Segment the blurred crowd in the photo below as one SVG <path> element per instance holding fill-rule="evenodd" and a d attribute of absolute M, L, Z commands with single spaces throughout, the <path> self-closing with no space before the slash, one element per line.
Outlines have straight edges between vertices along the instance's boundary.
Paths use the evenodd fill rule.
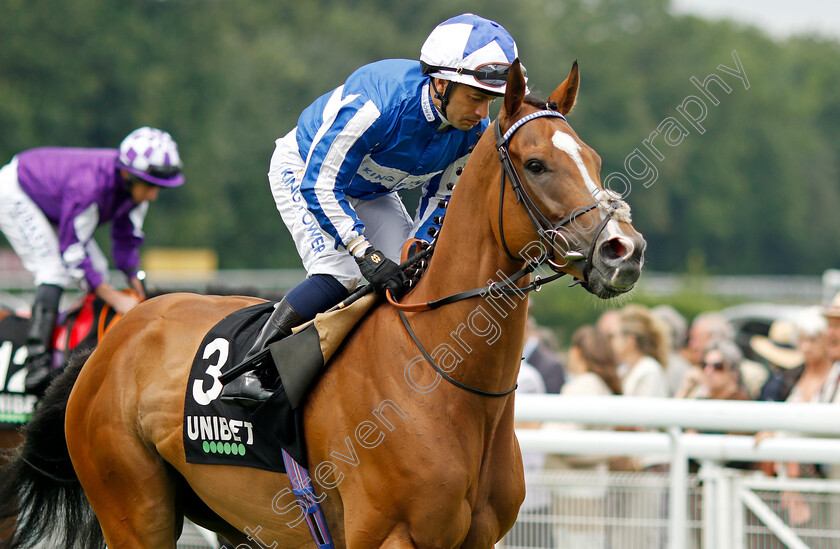
<path fill-rule="evenodd" d="M 594 325 L 581 326 L 573 333 L 568 349 L 561 351 L 551 333 L 530 321 L 527 330 L 518 393 L 529 392 L 598 396 L 611 395 L 696 399 L 747 400 L 826 403 L 840 402 L 840 293 L 829 306 L 804 308 L 793 318 L 773 322 L 767 335 L 754 335 L 739 346 L 734 328 L 722 313 L 704 312 L 689 321 L 670 305 L 651 308 L 636 304 L 605 311 Z M 526 470 L 574 469 L 604 474 L 608 471 L 638 471 L 667 472 L 669 456 L 647 456 L 643 459 L 608 456 L 577 457 L 525 455 Z M 582 493 L 563 496 L 564 513 L 601 514 L 596 505 L 612 505 L 621 516 L 632 517 L 635 509 L 663 506 L 667 496 L 654 492 L 621 498 L 604 498 L 605 488 L 596 482 Z M 542 540 L 561 537 L 572 547 L 603 547 L 606 541 L 612 547 L 621 547 L 623 541 L 635 547 L 660 547 L 662 542 L 657 531 L 612 532 L 609 542 L 603 539 L 605 532 L 585 528 L 563 531 L 547 525 Z M 758 471 L 771 476 L 822 478 L 840 478 L 838 467 L 798 463 L 730 463 L 726 466 Z M 783 493 L 777 511 L 792 526 L 813 527 L 818 511 L 797 493 Z M 537 492 L 528 494 L 522 513 L 541 513 L 552 504 L 550 494 Z M 545 423 L 541 429 L 583 429 L 581 425 Z M 780 433 L 755 433 L 756 444 Z M 649 539 L 639 540 L 639 535 L 648 535 Z M 654 501 L 638 501 L 645 497 Z M 577 535 L 580 543 L 572 543 Z"/>

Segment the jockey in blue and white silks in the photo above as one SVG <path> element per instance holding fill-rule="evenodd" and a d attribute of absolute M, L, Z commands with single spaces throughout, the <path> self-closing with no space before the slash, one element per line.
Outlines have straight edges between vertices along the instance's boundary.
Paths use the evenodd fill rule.
<path fill-rule="evenodd" d="M 343 86 L 321 97 L 302 113 L 297 128 L 278 141 L 269 176 L 277 207 L 291 231 L 308 274 L 330 274 L 351 291 L 361 280 L 359 269 L 346 251 L 355 239 L 365 236 L 390 259 L 398 262 L 401 246 L 411 235 L 429 240 L 428 228 L 439 201 L 451 192 L 440 188 L 443 172 L 460 158 L 462 166 L 481 132 L 488 126 L 488 119 L 480 120 L 468 131 L 458 130 L 446 122 L 432 103 L 429 77 L 423 74 L 419 62 L 407 60 L 384 60 L 362 67 L 351 75 Z M 422 199 L 413 222 L 395 192 L 423 185 Z"/>
<path fill-rule="evenodd" d="M 489 102 L 504 94 L 509 65 L 518 57 L 517 46 L 508 32 L 497 23 L 472 14 L 463 14 L 437 25 L 421 48 L 420 60 L 389 59 L 366 65 L 353 72 L 343 85 L 317 99 L 303 111 L 294 130 L 277 140 L 268 175 L 276 206 L 290 232 L 307 273 L 307 279 L 290 291 L 276 307 L 245 360 L 260 368 L 263 347 L 289 334 L 291 328 L 338 303 L 365 278 L 379 294 L 388 290 L 398 298 L 405 290 L 405 277 L 397 264 L 403 244 L 410 236 L 428 240 L 437 231 L 445 213 L 445 203 L 468 156 L 489 123 Z M 254 374 L 246 374 L 227 384 L 221 399 L 246 406 L 256 405 L 270 396 Z M 422 196 L 414 216 L 409 215 L 397 192 L 422 185 Z"/>

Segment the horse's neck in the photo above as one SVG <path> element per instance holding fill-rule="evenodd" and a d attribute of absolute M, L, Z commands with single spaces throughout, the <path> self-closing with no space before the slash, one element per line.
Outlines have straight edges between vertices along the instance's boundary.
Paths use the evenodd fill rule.
<path fill-rule="evenodd" d="M 452 376 L 460 381 L 487 391 L 504 391 L 515 385 L 520 361 L 528 303 L 527 296 L 522 292 L 502 297 L 495 290 L 486 295 L 452 303 L 434 311 L 410 315 L 410 321 L 423 340 L 432 348 L 445 342 L 463 359 L 452 372 Z M 480 168 L 470 171 L 466 170 L 455 191 L 429 267 L 420 284 L 406 301 L 411 302 L 431 301 L 457 293 L 498 283 L 522 268 L 523 263 L 511 260 L 500 247 L 493 231 L 493 213 L 498 211 L 498 183 L 463 179 L 487 171 Z M 515 284 L 522 285 L 526 280 L 526 276 Z"/>
<path fill-rule="evenodd" d="M 431 299 L 435 299 L 434 292 L 451 293 L 486 285 L 489 279 L 499 280 L 498 270 L 510 274 L 522 267 L 519 263 L 511 260 L 501 248 L 493 232 L 493 226 L 498 212 L 500 165 L 492 157 L 494 150 L 487 140 L 489 136 L 485 136 L 479 143 L 466 166 L 460 180 L 453 193 L 428 271 L 416 293 L 427 293 Z"/>

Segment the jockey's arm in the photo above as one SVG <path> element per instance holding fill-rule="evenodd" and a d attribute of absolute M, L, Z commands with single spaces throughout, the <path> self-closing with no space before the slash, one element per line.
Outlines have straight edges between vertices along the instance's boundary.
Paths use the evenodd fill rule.
<path fill-rule="evenodd" d="M 355 243 L 364 233 L 364 225 L 349 202 L 345 193 L 367 154 L 380 140 L 381 126 L 387 127 L 387 122 L 380 123 L 380 114 L 377 108 L 370 108 L 371 103 L 359 99 L 341 107 L 332 125 L 318 140 L 312 143 L 300 188 L 301 194 L 309 211 L 323 230 L 335 239 L 337 248 L 350 251 L 351 242 Z M 352 119 L 355 125 L 352 129 L 344 125 L 347 119 Z"/>
<path fill-rule="evenodd" d="M 145 286 L 142 280 L 135 275 L 128 278 L 129 286 L 137 295 L 140 301 L 146 300 L 146 295 Z"/>
<path fill-rule="evenodd" d="M 89 243 L 92 239 L 99 220 L 99 212 L 97 204 L 80 194 L 61 203 L 61 213 L 58 225 L 59 248 L 64 265 L 71 276 L 78 280 L 84 278 L 89 288 L 96 288 L 105 280 L 105 274 L 99 271 L 103 266 L 96 267 L 87 249 Z"/>

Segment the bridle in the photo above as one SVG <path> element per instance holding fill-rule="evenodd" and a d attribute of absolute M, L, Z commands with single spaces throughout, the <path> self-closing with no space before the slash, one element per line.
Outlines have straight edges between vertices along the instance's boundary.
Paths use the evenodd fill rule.
<path fill-rule="evenodd" d="M 499 229 L 503 247 L 507 255 L 516 262 L 526 260 L 526 266 L 499 283 L 458 293 L 430 302 L 411 304 L 399 304 L 387 290 L 386 296 L 390 304 L 395 307 L 405 328 L 423 356 L 440 376 L 458 388 L 486 397 L 503 397 L 513 392 L 518 385 L 501 392 L 490 392 L 472 387 L 452 378 L 433 360 L 417 337 L 403 311 L 416 312 L 430 310 L 465 299 L 492 294 L 494 290 L 501 294 L 516 295 L 539 290 L 540 286 L 566 275 L 559 269 L 564 266 L 555 260 L 555 238 L 566 239 L 559 231 L 578 217 L 598 208 L 603 214 L 603 219 L 597 227 L 587 255 L 571 249 L 564 254 L 566 260 L 584 260 L 583 280 L 575 280 L 572 285 L 581 284 L 588 289 L 588 280 L 598 238 L 618 208 L 609 194 L 607 199 L 596 200 L 591 204 L 577 209 L 556 223 L 552 223 L 548 217 L 542 213 L 525 188 L 511 160 L 508 148 L 511 139 L 517 130 L 530 121 L 543 117 L 554 117 L 566 120 L 564 115 L 552 109 L 543 109 L 519 118 L 502 136 L 498 120 L 494 124 L 496 143 L 502 165 L 499 206 Z M 504 235 L 503 218 L 505 178 L 510 180 L 518 204 L 522 204 L 539 235 L 541 241 L 547 245 L 547 251 L 544 258 L 515 257 L 510 251 Z M 545 279 L 536 278 L 532 283 L 524 287 L 511 288 L 515 282 L 534 271 L 542 262 L 547 262 L 555 274 Z M 434 242 L 429 248 L 406 261 L 401 267 L 428 256 L 434 250 Z"/>
<path fill-rule="evenodd" d="M 508 256 L 513 260 L 531 259 L 514 256 L 510 251 L 505 238 L 503 223 L 503 208 L 506 176 L 510 181 L 518 203 L 522 204 L 532 223 L 537 230 L 541 241 L 547 250 L 545 260 L 553 271 L 561 273 L 560 269 L 567 263 L 557 263 L 555 255 L 557 237 L 566 240 L 560 230 L 577 218 L 599 207 L 600 201 L 595 200 L 590 204 L 578 208 L 556 223 L 552 223 L 548 217 L 542 213 L 525 188 L 511 160 L 508 147 L 515 132 L 531 120 L 543 117 L 555 117 L 566 121 L 565 115 L 550 109 L 544 109 L 529 114 L 519 119 L 502 136 L 498 119 L 494 124 L 496 143 L 502 165 L 499 206 L 499 230 L 503 248 Z M 584 260 L 583 279 L 574 281 L 571 285 L 580 284 L 587 288 L 597 241 L 600 235 L 615 212 L 615 208 L 605 207 L 603 218 L 595 230 L 588 253 L 585 255 L 579 251 L 570 249 L 565 252 L 564 257 L 568 261 Z"/>

